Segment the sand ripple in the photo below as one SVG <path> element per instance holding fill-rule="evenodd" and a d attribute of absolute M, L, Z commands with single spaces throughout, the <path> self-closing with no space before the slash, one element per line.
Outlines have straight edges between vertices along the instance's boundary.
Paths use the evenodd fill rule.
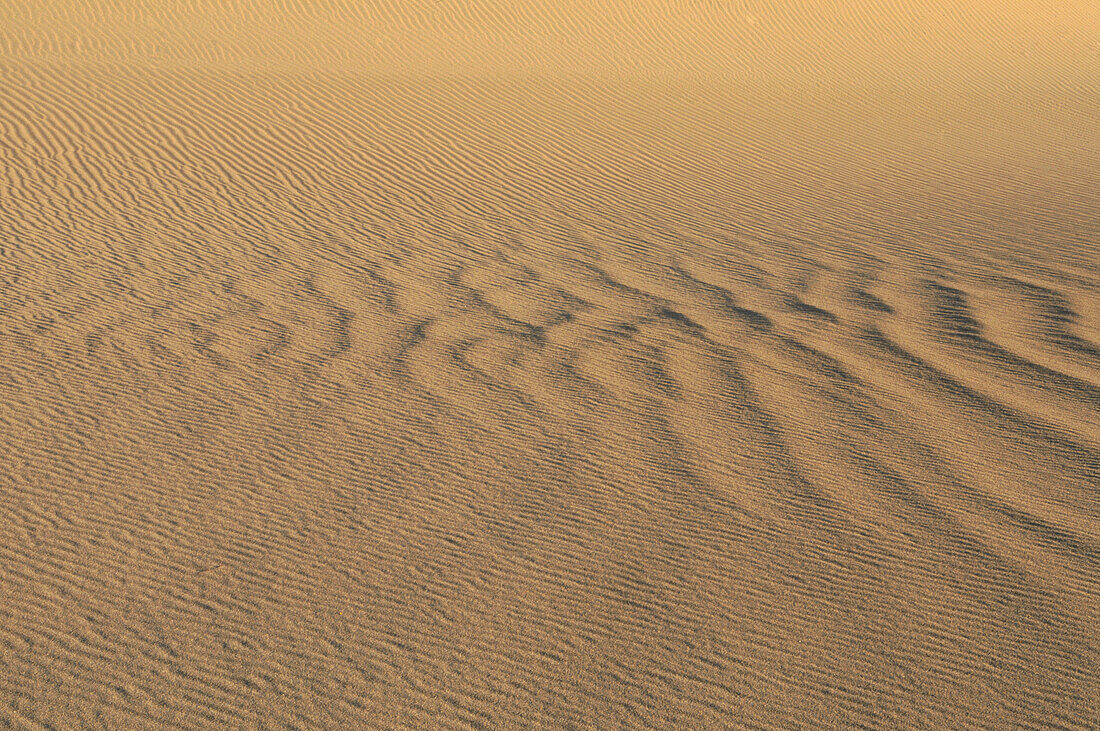
<path fill-rule="evenodd" d="M 0 70 L 0 719 L 13 727 L 716 727 L 1094 727 L 1100 723 L 1096 675 L 1100 662 L 1100 285 L 1096 139 L 1079 121 L 1088 98 L 938 96 L 794 98 L 693 86 L 364 80 L 355 76 L 77 68 L 22 64 Z"/>

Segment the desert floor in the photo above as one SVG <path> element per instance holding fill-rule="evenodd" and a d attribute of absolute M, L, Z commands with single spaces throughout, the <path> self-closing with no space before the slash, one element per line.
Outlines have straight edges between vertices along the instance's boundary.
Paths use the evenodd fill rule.
<path fill-rule="evenodd" d="M 0 726 L 19 728 L 797 728 L 1097 728 L 1100 720 L 1100 15 L 1089 3 L 830 1 L 828 14 L 795 2 L 388 3 L 31 1 L 0 9 Z"/>

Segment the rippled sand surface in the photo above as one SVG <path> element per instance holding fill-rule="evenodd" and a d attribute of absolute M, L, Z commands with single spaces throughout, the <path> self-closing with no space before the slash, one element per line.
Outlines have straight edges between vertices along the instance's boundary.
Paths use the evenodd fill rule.
<path fill-rule="evenodd" d="M 0 8 L 0 724 L 14 728 L 1097 728 L 1100 712 L 1100 14 L 1091 3 L 989 2 L 658 2 L 91 2 L 33 0 Z"/>

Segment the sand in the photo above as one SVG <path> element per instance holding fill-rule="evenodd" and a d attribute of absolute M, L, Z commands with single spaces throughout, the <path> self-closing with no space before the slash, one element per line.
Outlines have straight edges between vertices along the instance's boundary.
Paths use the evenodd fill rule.
<path fill-rule="evenodd" d="M 1096 728 L 1100 721 L 1100 14 L 1091 2 L 535 2 L 34 2 L 0 7 L 0 726 L 16 728 Z"/>

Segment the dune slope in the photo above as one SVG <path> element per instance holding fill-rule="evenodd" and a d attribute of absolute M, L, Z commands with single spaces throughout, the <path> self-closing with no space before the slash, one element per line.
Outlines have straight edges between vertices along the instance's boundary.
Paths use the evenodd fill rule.
<path fill-rule="evenodd" d="M 787 728 L 807 726 L 1092 728 L 1100 723 L 1100 188 L 1095 85 L 1087 84 L 1091 14 L 1069 34 L 1044 14 L 1028 73 L 1008 73 L 995 52 L 1026 19 L 1003 21 L 983 51 L 962 42 L 988 25 L 930 4 L 840 6 L 825 29 L 786 10 L 787 71 L 743 75 L 721 52 L 740 37 L 722 20 L 678 67 L 639 26 L 667 15 L 685 38 L 697 13 L 733 13 L 729 6 L 648 3 L 600 17 L 576 43 L 607 72 L 587 74 L 547 51 L 503 74 L 523 39 L 564 32 L 549 4 L 522 12 L 478 2 L 438 23 L 391 5 L 189 3 L 116 11 L 78 3 L 6 10 L 0 71 L 0 722 L 11 727 Z M 906 41 L 896 14 L 919 27 L 953 26 L 934 84 L 895 84 L 910 56 L 858 83 L 795 83 L 800 63 L 819 63 L 826 79 L 852 70 L 830 44 L 798 45 L 804 27 L 839 40 L 867 16 Z M 403 63 L 363 54 L 360 30 L 389 17 L 412 54 Z M 866 32 L 861 63 L 888 58 L 893 36 Z M 270 10 L 272 35 L 231 33 Z M 1076 73 L 1045 79 L 1055 45 Z M 965 47 L 990 67 L 970 77 Z M 184 14 L 191 34 L 152 12 Z M 623 73 L 628 58 L 662 73 Z M 439 71 L 452 58 L 472 60 L 467 70 Z M 769 18 L 744 4 L 752 25 Z"/>

